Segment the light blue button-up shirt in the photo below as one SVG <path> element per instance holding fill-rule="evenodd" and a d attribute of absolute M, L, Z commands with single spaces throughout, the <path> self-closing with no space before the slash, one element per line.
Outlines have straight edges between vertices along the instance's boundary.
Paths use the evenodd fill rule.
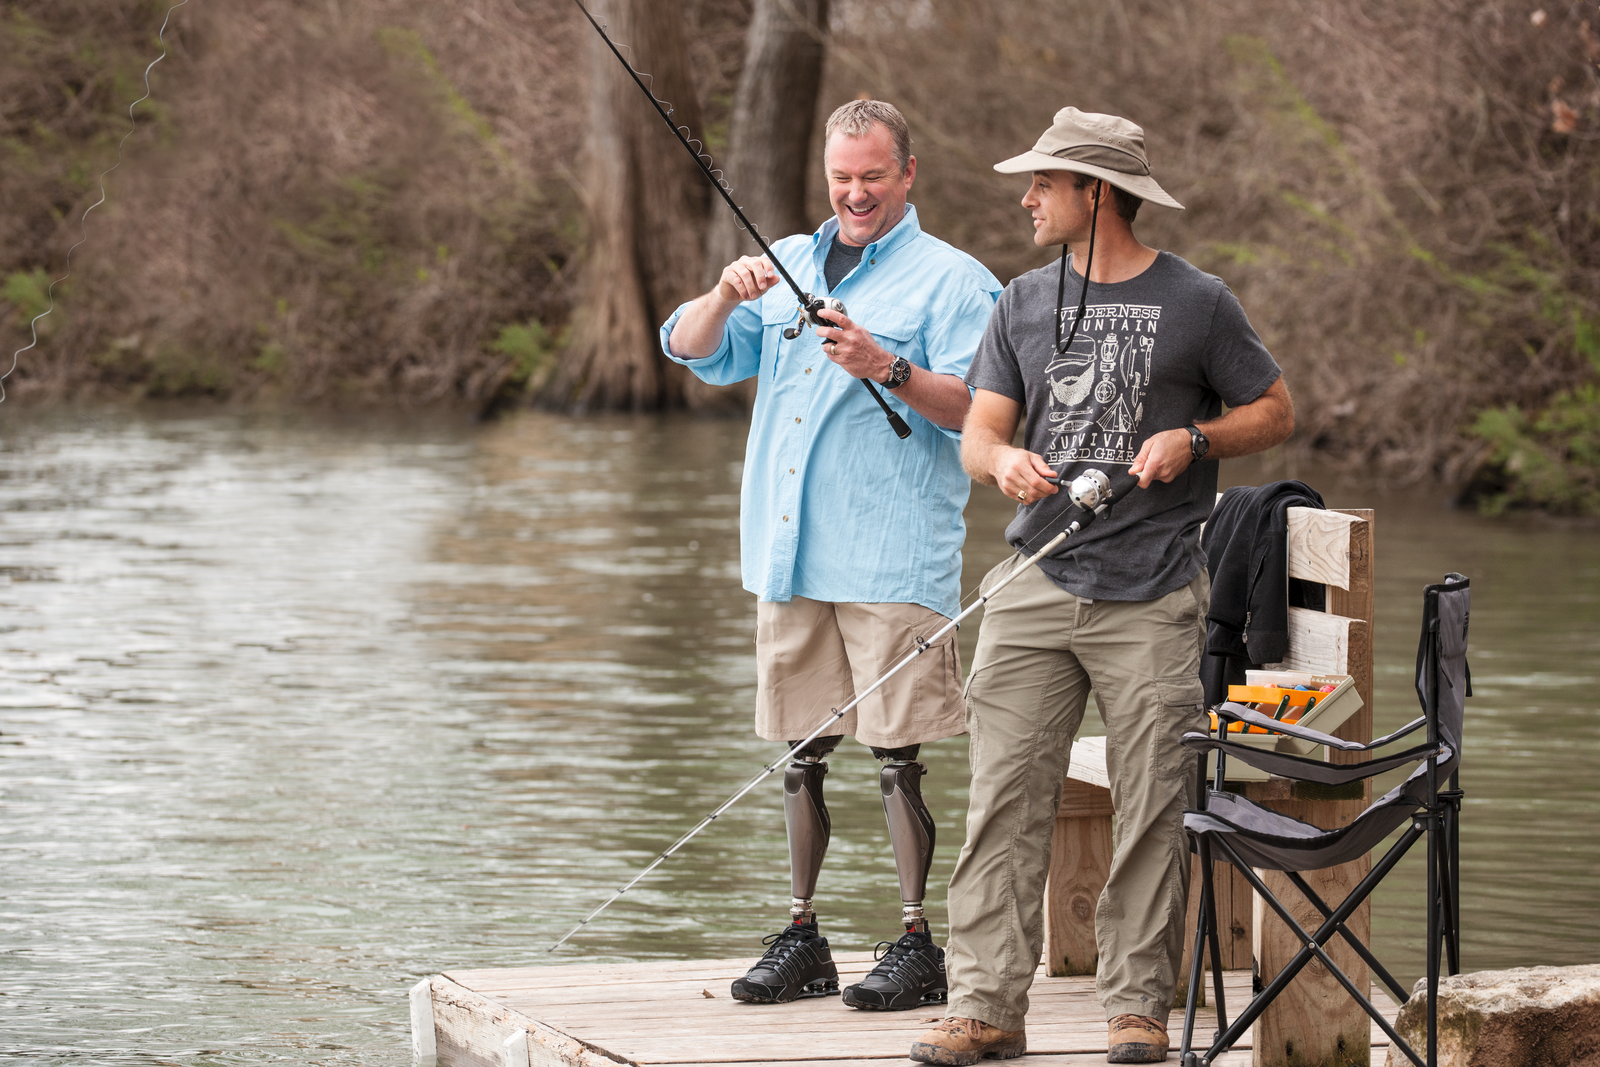
<path fill-rule="evenodd" d="M 809 327 L 794 341 L 780 335 L 799 318 L 798 301 L 782 280 L 759 299 L 742 304 L 730 317 L 719 350 L 704 359 L 679 359 L 670 352 L 669 337 L 687 303 L 661 327 L 662 350 L 710 384 L 727 385 L 760 374 L 740 489 L 742 585 L 766 601 L 787 601 L 796 595 L 829 602 L 918 603 L 949 617 L 959 609 L 963 510 L 971 486 L 959 460 L 959 433 L 931 424 L 887 389 L 878 390 L 912 428 L 912 437 L 900 441 L 864 387 L 823 353 L 819 339 Z M 842 299 L 850 318 L 868 330 L 885 350 L 931 372 L 964 377 L 1002 286 L 976 259 L 921 231 L 914 206 L 887 235 L 864 248 L 860 262 L 829 295 L 822 270 L 839 224 L 832 217 L 813 234 L 791 236 L 773 244 L 772 251 L 803 290 Z"/>

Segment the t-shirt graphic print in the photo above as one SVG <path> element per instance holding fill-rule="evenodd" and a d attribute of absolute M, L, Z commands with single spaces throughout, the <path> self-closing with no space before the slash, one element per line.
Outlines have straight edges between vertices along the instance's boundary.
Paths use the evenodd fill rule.
<path fill-rule="evenodd" d="M 1131 464 L 1138 453 L 1138 431 L 1144 418 L 1144 399 L 1150 380 L 1161 306 L 1131 304 L 1090 304 L 1075 334 L 1071 328 L 1077 317 L 1077 306 L 1061 309 L 1061 337 L 1072 335 L 1071 345 L 1044 367 L 1049 397 L 1047 427 L 1052 437 L 1042 455 L 1053 468 L 1079 461 Z"/>
<path fill-rule="evenodd" d="M 1023 406 L 1023 447 L 1039 455 L 1067 482 L 1093 467 L 1112 477 L 1127 470 L 1151 435 L 1218 417 L 1224 402 L 1235 407 L 1255 400 L 1281 373 L 1225 283 L 1164 251 L 1147 270 L 1127 281 L 1090 285 L 1083 321 L 1065 351 L 1058 348 L 1072 332 L 1083 284 L 1069 257 L 1066 289 L 1058 304 L 1056 263 L 1015 278 L 1002 293 L 965 381 L 970 386 L 1004 395 Z M 1039 565 L 1060 587 L 1084 598 L 1150 601 L 1187 584 L 1204 564 L 1197 537 L 1216 493 L 1218 463 L 1202 460 L 1170 482 L 1136 491 Z M 1032 553 L 1060 528 L 1067 497 L 1061 493 L 1021 508 L 1005 533 L 1009 544 Z"/>

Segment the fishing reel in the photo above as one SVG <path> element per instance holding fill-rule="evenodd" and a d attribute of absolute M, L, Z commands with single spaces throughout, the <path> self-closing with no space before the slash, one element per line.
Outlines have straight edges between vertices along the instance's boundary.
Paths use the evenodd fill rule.
<path fill-rule="evenodd" d="M 1120 474 L 1114 480 L 1098 469 L 1090 468 L 1079 475 L 1067 486 L 1066 495 L 1077 510 L 1068 509 L 1066 517 L 1070 519 L 1063 532 L 1068 535 L 1080 533 L 1117 501 L 1129 495 L 1139 484 L 1139 475 Z M 1069 541 L 1049 553 L 1054 558 L 1059 558 L 1072 547 Z"/>
<path fill-rule="evenodd" d="M 846 314 L 845 306 L 840 300 L 830 297 L 816 297 L 808 293 L 803 293 L 797 323 L 781 333 L 784 339 L 792 340 L 798 338 L 806 326 L 817 327 L 837 327 L 837 323 L 821 318 L 817 313 L 823 310 L 832 311 L 842 316 Z M 911 428 L 899 414 L 891 408 L 870 380 L 862 377 L 861 382 L 883 412 L 893 431 L 899 439 L 903 440 L 911 436 Z"/>
<path fill-rule="evenodd" d="M 1086 511 L 1094 511 L 1106 501 L 1110 493 L 1111 484 L 1107 475 L 1097 469 L 1090 469 L 1085 471 L 1071 482 L 1067 491 L 1068 498 L 1076 505 Z"/>
<path fill-rule="evenodd" d="M 786 339 L 792 340 L 798 338 L 806 326 L 817 327 L 837 327 L 836 323 L 821 318 L 817 313 L 821 310 L 830 310 L 842 316 L 846 314 L 845 306 L 840 300 L 830 297 L 820 298 L 805 294 L 806 300 L 799 308 L 799 318 L 795 325 L 783 331 L 782 336 Z"/>

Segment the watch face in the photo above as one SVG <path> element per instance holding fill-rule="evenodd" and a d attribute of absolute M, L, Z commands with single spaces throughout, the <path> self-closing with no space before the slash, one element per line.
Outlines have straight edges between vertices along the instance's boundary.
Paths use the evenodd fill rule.
<path fill-rule="evenodd" d="M 1196 429 L 1191 431 L 1192 439 L 1191 443 L 1192 453 L 1195 459 L 1203 458 L 1209 452 L 1209 440 L 1204 434 Z"/>

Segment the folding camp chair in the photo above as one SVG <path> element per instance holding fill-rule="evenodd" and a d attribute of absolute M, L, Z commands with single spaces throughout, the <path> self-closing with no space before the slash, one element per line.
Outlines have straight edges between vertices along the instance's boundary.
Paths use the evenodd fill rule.
<path fill-rule="evenodd" d="M 1202 891 L 1179 1059 L 1183 1067 L 1206 1067 L 1243 1036 L 1268 1005 L 1312 959 L 1318 959 L 1417 1067 L 1435 1067 L 1437 1052 L 1437 992 L 1442 946 L 1450 974 L 1459 973 L 1458 824 L 1461 796 L 1458 773 L 1466 696 L 1471 694 L 1466 657 L 1470 594 L 1468 578 L 1451 572 L 1442 584 L 1426 586 L 1415 683 L 1424 714 L 1394 733 L 1364 745 L 1279 721 L 1237 703 L 1217 705 L 1218 734 L 1188 733 L 1182 742 L 1199 752 L 1203 776 L 1207 752 L 1216 752 L 1215 778 L 1199 809 L 1186 812 L 1184 826 L 1201 865 Z M 1428 1036 L 1426 1060 L 1405 1042 L 1363 992 L 1333 962 L 1324 948 L 1337 936 L 1349 944 L 1401 1004 L 1408 993 L 1344 924 L 1418 839 L 1427 836 L 1427 939 Z M 1213 887 L 1213 863 L 1219 860 L 1233 865 L 1304 946 L 1230 1024 L 1225 1011 Z M 1232 756 L 1282 777 L 1330 786 L 1354 782 L 1420 760 L 1414 773 L 1343 827 L 1327 831 L 1224 791 L 1225 761 Z M 1425 742 L 1388 756 L 1351 764 L 1338 764 L 1253 748 L 1226 739 L 1229 722 L 1242 722 L 1346 752 L 1372 751 L 1426 727 Z M 1408 822 L 1403 835 L 1340 904 L 1330 908 L 1300 875 L 1360 858 Z M 1206 1052 L 1191 1050 L 1205 946 L 1210 945 L 1218 1030 Z M 1280 871 L 1324 917 L 1317 930 L 1308 933 L 1265 885 L 1255 869 Z"/>

